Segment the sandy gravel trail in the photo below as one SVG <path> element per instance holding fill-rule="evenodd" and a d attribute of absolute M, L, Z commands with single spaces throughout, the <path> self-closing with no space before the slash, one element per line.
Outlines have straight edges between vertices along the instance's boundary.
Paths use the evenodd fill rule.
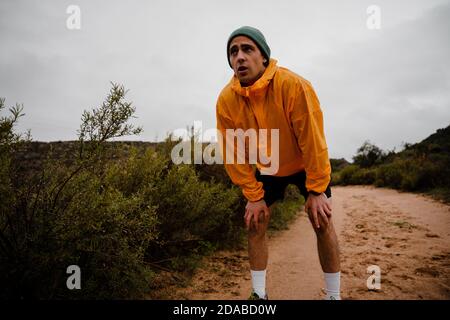
<path fill-rule="evenodd" d="M 333 215 L 340 242 L 342 257 L 342 299 L 450 299 L 450 207 L 420 195 L 399 192 L 395 190 L 362 186 L 333 187 Z M 321 290 L 324 286 L 323 277 L 318 258 L 316 238 L 306 214 L 301 212 L 288 229 L 269 239 L 269 262 L 267 278 L 267 288 L 270 299 L 319 299 L 323 297 Z M 251 284 L 246 250 L 228 252 L 221 252 L 205 260 L 205 265 L 196 274 L 188 287 L 179 290 L 174 297 L 184 299 L 246 299 L 251 291 Z M 381 290 L 369 291 L 367 287 L 367 268 L 372 265 L 379 266 L 381 273 Z"/>

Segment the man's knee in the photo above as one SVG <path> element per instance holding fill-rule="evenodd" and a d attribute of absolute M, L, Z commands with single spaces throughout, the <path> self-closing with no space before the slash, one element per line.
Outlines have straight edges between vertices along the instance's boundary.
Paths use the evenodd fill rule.
<path fill-rule="evenodd" d="M 251 228 L 249 229 L 247 234 L 250 241 L 259 241 L 265 238 L 266 233 L 266 229 L 261 226 L 259 226 L 258 230 Z"/>
<path fill-rule="evenodd" d="M 248 230 L 247 234 L 249 239 L 261 239 L 265 237 L 269 225 L 270 219 L 270 215 L 267 219 L 263 219 L 258 222 L 258 229 L 253 223 L 251 226 Z"/>
<path fill-rule="evenodd" d="M 326 236 L 332 234 L 334 231 L 333 223 L 331 218 L 328 218 L 328 223 L 324 223 L 322 219 L 322 221 L 320 221 L 320 228 L 317 228 L 313 222 L 311 222 L 311 224 L 317 236 L 322 237 L 322 236 Z"/>
<path fill-rule="evenodd" d="M 258 229 L 256 229 L 255 224 L 254 226 L 253 220 L 247 232 L 248 237 L 250 240 L 253 239 L 257 239 L 264 238 L 266 234 L 270 221 L 273 205 L 273 204 L 269 206 L 269 214 L 267 218 L 263 215 L 261 215 L 259 220 L 258 223 Z"/>
<path fill-rule="evenodd" d="M 257 238 L 264 238 L 266 234 L 268 227 L 269 223 L 269 219 L 265 220 L 259 221 L 258 225 L 258 229 L 253 223 L 251 226 L 248 231 L 248 237 L 252 239 Z"/>

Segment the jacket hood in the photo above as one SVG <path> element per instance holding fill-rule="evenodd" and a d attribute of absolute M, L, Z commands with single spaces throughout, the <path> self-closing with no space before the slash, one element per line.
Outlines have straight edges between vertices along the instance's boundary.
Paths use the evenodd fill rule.
<path fill-rule="evenodd" d="M 239 80 L 235 74 L 231 80 L 231 86 L 234 91 L 238 94 L 244 96 L 249 96 L 250 93 L 256 93 L 265 89 L 266 89 L 268 85 L 273 78 L 278 68 L 277 64 L 277 60 L 271 58 L 268 65 L 265 70 L 263 74 L 253 85 L 246 87 L 242 87 Z"/>

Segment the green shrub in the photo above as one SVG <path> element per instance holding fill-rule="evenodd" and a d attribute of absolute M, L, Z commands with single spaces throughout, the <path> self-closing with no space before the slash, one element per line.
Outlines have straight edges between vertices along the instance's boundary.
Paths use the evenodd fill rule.
<path fill-rule="evenodd" d="M 376 172 L 376 181 L 379 186 L 386 186 L 394 188 L 400 188 L 402 181 L 402 174 L 401 169 L 397 162 L 393 163 L 379 166 Z"/>
<path fill-rule="evenodd" d="M 354 184 L 353 181 L 353 177 L 359 169 L 359 167 L 355 165 L 350 165 L 346 167 L 339 172 L 339 178 L 336 180 L 340 183 L 338 184 L 347 185 Z"/>
<path fill-rule="evenodd" d="M 374 183 L 376 178 L 376 173 L 374 169 L 366 169 L 362 169 L 356 170 L 350 178 L 351 184 L 369 185 Z"/>
<path fill-rule="evenodd" d="M 413 191 L 426 190 L 440 186 L 440 181 L 447 178 L 445 174 L 446 171 L 444 163 L 433 162 L 426 160 L 419 161 L 415 159 L 405 159 L 397 158 L 392 163 L 381 166 L 377 168 L 376 183 L 377 186 L 386 186 L 407 191 Z"/>
<path fill-rule="evenodd" d="M 91 298 L 141 298 L 148 290 L 153 271 L 144 263 L 145 251 L 158 234 L 156 229 L 157 223 L 155 206 L 150 206 L 140 194 L 125 195 L 106 178 L 109 165 L 104 153 L 106 141 L 113 137 L 140 133 L 140 128 L 135 129 L 127 122 L 135 110 L 130 103 L 124 101 L 125 90 L 120 86 L 113 84 L 111 91 L 102 106 L 90 112 L 84 111 L 79 135 L 78 152 L 70 163 L 49 157 L 37 172 L 31 176 L 23 172 L 24 167 L 14 158 L 23 142 L 13 129 L 20 110 L 12 108 L 13 118 L 0 118 L 0 133 L 2 189 L 0 212 L 0 281 L 2 285 L 0 296 L 4 298 L 38 298 L 42 299 Z M 68 290 L 66 283 L 68 276 L 66 270 L 69 265 L 78 265 L 81 270 L 81 290 Z"/>
<path fill-rule="evenodd" d="M 427 191 L 427 195 L 428 194 L 436 199 L 441 200 L 446 203 L 450 203 L 450 189 L 445 187 L 437 187 L 439 188 L 434 188 L 430 190 Z"/>
<path fill-rule="evenodd" d="M 200 181 L 192 166 L 184 165 L 171 167 L 168 173 L 158 186 L 158 192 L 153 195 L 155 203 L 158 203 L 158 215 L 160 223 L 160 239 L 166 243 L 175 245 L 181 250 L 185 242 L 201 240 L 215 242 L 232 241 L 239 236 L 238 227 L 233 222 L 237 211 L 239 192 L 236 188 L 230 189 L 219 183 L 212 183 Z"/>
<path fill-rule="evenodd" d="M 82 269 L 82 279 L 84 286 L 80 292 L 73 291 L 74 296 L 93 299 L 112 298 L 142 298 L 148 290 L 148 284 L 151 280 L 153 272 L 145 263 L 144 254 L 149 244 L 158 238 L 156 208 L 148 204 L 142 195 L 138 194 L 127 196 L 110 184 L 108 180 L 99 178 L 89 173 L 84 173 L 77 176 L 64 191 L 63 197 L 67 196 L 72 198 L 67 208 L 58 215 L 54 221 L 53 231 L 58 250 L 51 253 L 56 259 L 55 265 L 65 266 L 69 264 L 76 264 Z M 57 294 L 53 297 L 72 297 L 65 288 L 58 287 Z"/>
<path fill-rule="evenodd" d="M 443 163 L 439 163 L 439 161 L 434 162 L 434 161 L 429 160 L 416 167 L 415 174 L 415 179 L 416 183 L 413 190 L 420 190 L 431 189 L 442 186 L 449 185 L 444 182 L 449 180 L 448 175 L 450 172 L 447 164 Z"/>
<path fill-rule="evenodd" d="M 375 145 L 370 143 L 369 141 L 365 141 L 361 147 L 357 150 L 357 154 L 353 158 L 355 164 L 363 168 L 367 168 L 381 163 L 383 159 L 386 155 L 380 148 Z"/>
<path fill-rule="evenodd" d="M 416 144 L 411 144 L 405 143 L 403 151 L 397 153 L 393 150 L 386 153 L 368 142 L 365 142 L 358 150 L 354 160 L 355 164 L 347 166 L 337 172 L 332 172 L 332 185 L 365 184 L 373 184 L 378 187 L 388 187 L 410 191 L 430 192 L 445 201 L 448 201 L 446 190 L 450 187 L 450 153 L 449 143 L 450 125 L 447 128 L 441 129 L 421 142 Z M 336 167 L 339 162 L 334 161 Z"/>
<path fill-rule="evenodd" d="M 332 167 L 332 172 L 337 172 L 341 170 L 349 165 L 349 162 L 343 158 L 339 159 L 330 159 L 331 169 Z"/>
<path fill-rule="evenodd" d="M 210 179 L 197 173 L 194 165 L 173 165 L 170 160 L 170 143 L 164 144 L 158 153 L 149 147 L 144 153 L 133 147 L 125 152 L 105 143 L 111 138 L 138 133 L 142 130 L 127 123 L 134 111 L 131 103 L 124 101 L 125 89 L 115 84 L 101 108 L 83 112 L 78 142 L 71 147 L 67 154 L 54 155 L 50 149 L 45 161 L 34 167 L 31 175 L 18 156 L 24 141 L 21 135 L 14 133 L 14 126 L 21 114 L 21 108 L 11 108 L 12 116 L 0 118 L 0 266 L 1 298 L 80 299 L 116 299 L 143 298 L 151 288 L 155 268 L 162 268 L 160 261 L 165 259 L 172 270 L 193 271 L 202 256 L 219 247 L 233 246 L 241 242 L 244 233 L 241 227 L 244 202 L 238 189 L 215 179 L 223 180 L 223 168 L 215 167 L 217 175 Z M 68 290 L 66 268 L 71 265 L 78 265 L 81 270 L 81 290 Z M 0 111 L 4 106 L 4 98 L 0 102 Z M 126 157 L 115 156 L 128 153 Z"/>

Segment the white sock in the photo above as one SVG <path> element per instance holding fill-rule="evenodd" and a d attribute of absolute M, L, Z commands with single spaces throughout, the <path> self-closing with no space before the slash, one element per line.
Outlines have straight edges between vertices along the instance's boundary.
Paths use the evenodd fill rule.
<path fill-rule="evenodd" d="M 254 292 L 261 298 L 264 298 L 266 294 L 265 286 L 266 282 L 266 270 L 258 271 L 251 270 L 252 284 Z"/>
<path fill-rule="evenodd" d="M 326 300 L 331 300 L 332 298 L 336 300 L 340 300 L 340 272 L 336 272 L 338 273 L 324 273 L 324 276 L 326 284 Z"/>

